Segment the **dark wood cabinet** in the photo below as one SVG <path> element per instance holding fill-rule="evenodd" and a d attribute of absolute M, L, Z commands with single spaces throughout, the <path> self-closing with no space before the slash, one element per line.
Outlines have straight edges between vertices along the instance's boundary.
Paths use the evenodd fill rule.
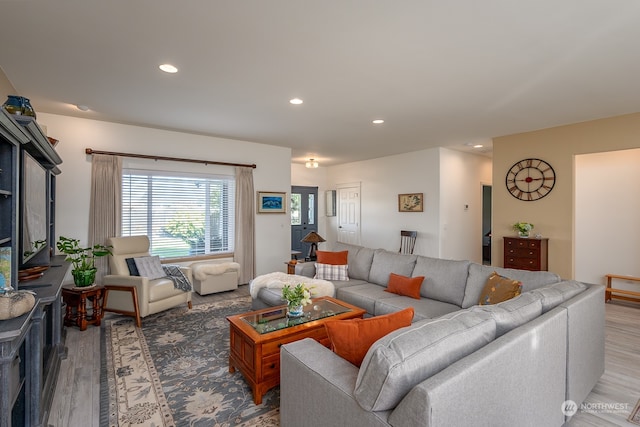
<path fill-rule="evenodd" d="M 548 271 L 548 238 L 531 238 L 509 237 L 504 237 L 504 268 L 510 268 L 537 271 Z"/>

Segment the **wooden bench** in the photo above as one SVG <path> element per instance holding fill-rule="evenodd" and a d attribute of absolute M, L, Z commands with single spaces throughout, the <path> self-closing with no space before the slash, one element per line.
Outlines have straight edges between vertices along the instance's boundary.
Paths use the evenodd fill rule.
<path fill-rule="evenodd" d="M 604 275 L 607 279 L 607 283 L 605 293 L 605 303 L 613 299 L 619 299 L 634 302 L 640 302 L 640 291 L 631 291 L 631 290 L 612 288 L 612 280 L 614 279 L 625 280 L 629 281 L 640 282 L 640 278 L 638 277 L 618 275 L 610 274 Z"/>

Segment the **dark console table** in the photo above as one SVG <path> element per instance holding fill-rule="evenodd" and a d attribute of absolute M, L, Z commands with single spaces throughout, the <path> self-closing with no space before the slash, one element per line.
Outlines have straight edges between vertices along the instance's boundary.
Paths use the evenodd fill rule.
<path fill-rule="evenodd" d="M 0 321 L 0 427 L 39 426 L 46 424 L 59 370 L 61 359 L 65 357 L 66 351 L 62 337 L 62 315 L 60 295 L 63 281 L 69 267 L 68 263 L 64 262 L 64 255 L 51 258 L 51 267 L 38 279 L 20 283 L 19 288 L 33 290 L 36 294 L 36 303 L 31 311 L 17 318 Z"/>

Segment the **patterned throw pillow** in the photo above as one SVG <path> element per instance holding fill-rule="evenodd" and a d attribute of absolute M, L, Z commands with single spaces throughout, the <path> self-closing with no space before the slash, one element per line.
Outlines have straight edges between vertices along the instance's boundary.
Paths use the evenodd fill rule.
<path fill-rule="evenodd" d="M 348 281 L 349 279 L 347 271 L 348 267 L 347 265 L 336 265 L 328 264 L 316 263 L 316 275 L 313 277 L 316 279 L 330 280 Z"/>
<path fill-rule="evenodd" d="M 509 300 L 521 294 L 522 286 L 522 282 L 499 275 L 495 270 L 489 277 L 482 292 L 478 301 L 478 305 L 490 305 Z"/>
<path fill-rule="evenodd" d="M 140 276 L 146 277 L 150 280 L 153 280 L 161 278 L 166 277 L 166 274 L 163 269 L 160 261 L 159 256 L 149 256 L 143 257 L 134 258 L 134 260 Z"/>

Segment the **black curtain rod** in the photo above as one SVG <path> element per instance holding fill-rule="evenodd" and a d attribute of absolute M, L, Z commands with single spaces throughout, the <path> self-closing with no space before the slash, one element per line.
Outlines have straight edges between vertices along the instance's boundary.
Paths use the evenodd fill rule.
<path fill-rule="evenodd" d="M 115 156 L 139 158 L 157 160 L 161 160 L 183 162 L 198 163 L 208 165 L 208 164 L 230 166 L 247 167 L 256 168 L 256 164 L 248 164 L 234 163 L 214 161 L 191 159 L 171 157 L 157 156 L 147 155 L 128 153 L 94 150 L 90 148 L 86 148 L 85 153 L 89 155 L 96 154 L 111 155 Z"/>

